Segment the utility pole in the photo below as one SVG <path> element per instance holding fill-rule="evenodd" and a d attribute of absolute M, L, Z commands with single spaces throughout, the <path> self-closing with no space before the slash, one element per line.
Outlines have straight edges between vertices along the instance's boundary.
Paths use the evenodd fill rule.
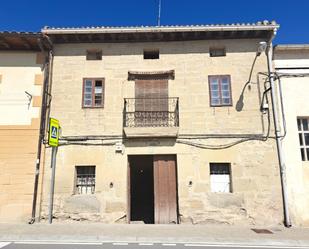
<path fill-rule="evenodd" d="M 157 26 L 160 26 L 160 23 L 161 19 L 160 21 L 161 17 L 161 0 L 157 0 L 159 1 L 158 4 L 158 15 Z"/>
<path fill-rule="evenodd" d="M 49 130 L 48 143 L 52 148 L 51 163 L 51 176 L 50 191 L 49 208 L 49 212 L 48 216 L 49 224 L 52 224 L 53 217 L 53 213 L 54 193 L 55 182 L 56 166 L 56 157 L 58 149 L 59 141 L 60 128 L 59 121 L 53 118 L 50 118 L 49 126 Z"/>
<path fill-rule="evenodd" d="M 49 224 L 51 224 L 53 219 L 53 210 L 54 192 L 55 181 L 56 163 L 56 156 L 58 148 L 59 147 L 52 147 L 52 151 L 51 166 L 52 172 L 51 177 L 50 192 L 49 209 L 49 217 L 48 215 Z"/>
<path fill-rule="evenodd" d="M 275 94 L 276 89 L 274 79 L 274 74 L 272 70 L 272 53 L 273 49 L 272 45 L 272 41 L 270 41 L 266 52 L 267 57 L 267 61 L 271 91 L 271 99 L 273 111 L 274 126 L 275 130 L 275 135 L 277 147 L 278 158 L 280 170 L 280 178 L 281 182 L 282 194 L 284 214 L 284 225 L 287 227 L 291 227 L 291 223 L 288 204 L 288 200 L 286 180 L 286 167 L 282 148 L 281 135 L 280 129 L 279 116 L 277 112 L 277 104 L 280 100 L 277 100 L 276 93 Z"/>

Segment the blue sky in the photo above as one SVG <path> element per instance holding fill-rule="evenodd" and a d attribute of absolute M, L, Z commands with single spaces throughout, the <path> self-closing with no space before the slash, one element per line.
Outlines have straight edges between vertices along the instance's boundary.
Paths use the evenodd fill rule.
<path fill-rule="evenodd" d="M 10 1 L 1 1 L 0 12 L 0 30 L 31 31 L 38 31 L 44 26 L 55 26 L 60 27 L 75 26 L 107 26 L 156 25 L 157 21 L 158 7 L 158 0 L 90 0 L 86 1 L 76 0 L 48 0 L 44 1 L 32 0 L 12 0 Z M 309 43 L 309 0 L 219 0 L 215 1 L 205 0 L 162 0 L 161 25 L 186 24 L 214 24 L 246 22 L 255 22 L 259 20 L 276 20 L 281 26 L 276 39 L 274 43 Z"/>

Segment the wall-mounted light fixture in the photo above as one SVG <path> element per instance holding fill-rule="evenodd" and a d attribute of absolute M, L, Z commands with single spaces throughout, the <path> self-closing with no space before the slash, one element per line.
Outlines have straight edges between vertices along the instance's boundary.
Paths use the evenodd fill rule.
<path fill-rule="evenodd" d="M 266 51 L 268 44 L 267 46 L 267 42 L 263 41 L 262 40 L 259 44 L 259 45 L 257 49 L 257 56 L 258 56 L 262 55 L 260 54 Z"/>

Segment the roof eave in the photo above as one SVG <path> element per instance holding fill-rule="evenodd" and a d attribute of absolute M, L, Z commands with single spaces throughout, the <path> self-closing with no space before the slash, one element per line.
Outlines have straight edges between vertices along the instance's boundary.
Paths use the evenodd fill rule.
<path fill-rule="evenodd" d="M 305 50 L 309 50 L 309 44 L 278 44 L 280 45 L 276 45 L 274 48 L 275 51 L 290 51 Z"/>
<path fill-rule="evenodd" d="M 280 26 L 276 24 L 274 25 L 238 25 L 240 26 L 232 25 L 221 26 L 193 27 L 152 27 L 130 28 L 66 28 L 62 29 L 54 28 L 44 28 L 40 31 L 44 34 L 50 35 L 65 34 L 90 34 L 97 33 L 95 34 L 114 33 L 142 33 L 177 32 L 199 32 L 230 31 L 273 31 L 277 30 Z"/>
<path fill-rule="evenodd" d="M 11 32 L 7 31 L 4 31 L 0 32 L 0 51 L 33 51 L 37 52 L 42 51 L 42 49 L 48 50 L 50 49 L 50 45 L 45 42 L 43 38 L 42 33 L 38 32 L 17 32 L 13 31 Z"/>

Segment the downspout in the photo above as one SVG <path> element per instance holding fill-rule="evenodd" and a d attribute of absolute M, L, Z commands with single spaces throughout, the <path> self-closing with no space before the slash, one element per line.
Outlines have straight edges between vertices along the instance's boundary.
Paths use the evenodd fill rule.
<path fill-rule="evenodd" d="M 278 116 L 278 100 L 276 96 L 274 79 L 275 75 L 273 71 L 272 60 L 272 55 L 273 47 L 272 42 L 276 34 L 277 30 L 278 29 L 274 29 L 271 37 L 268 42 L 268 45 L 266 53 L 267 58 L 267 62 L 269 77 L 271 89 L 271 99 L 273 110 L 273 116 L 274 122 L 275 134 L 277 149 L 278 158 L 280 171 L 280 175 L 282 195 L 283 204 L 284 220 L 284 224 L 287 228 L 292 226 L 289 213 L 288 200 L 287 192 L 286 177 L 286 167 L 283 153 L 281 137 L 279 117 Z"/>
<path fill-rule="evenodd" d="M 44 78 L 42 96 L 41 109 L 40 122 L 40 126 L 37 151 L 37 156 L 35 168 L 35 172 L 34 189 L 33 193 L 32 212 L 32 216 L 29 222 L 27 223 L 32 224 L 35 222 L 36 212 L 37 201 L 38 189 L 40 170 L 41 157 L 42 151 L 42 145 L 44 141 L 45 132 L 46 128 L 46 112 L 48 107 L 49 85 L 49 74 L 51 66 L 52 56 L 52 51 L 50 48 L 47 52 L 44 48 L 42 38 L 38 38 L 38 44 L 40 48 L 42 53 L 44 53 L 48 52 L 48 56 L 45 56 L 44 67 Z"/>

